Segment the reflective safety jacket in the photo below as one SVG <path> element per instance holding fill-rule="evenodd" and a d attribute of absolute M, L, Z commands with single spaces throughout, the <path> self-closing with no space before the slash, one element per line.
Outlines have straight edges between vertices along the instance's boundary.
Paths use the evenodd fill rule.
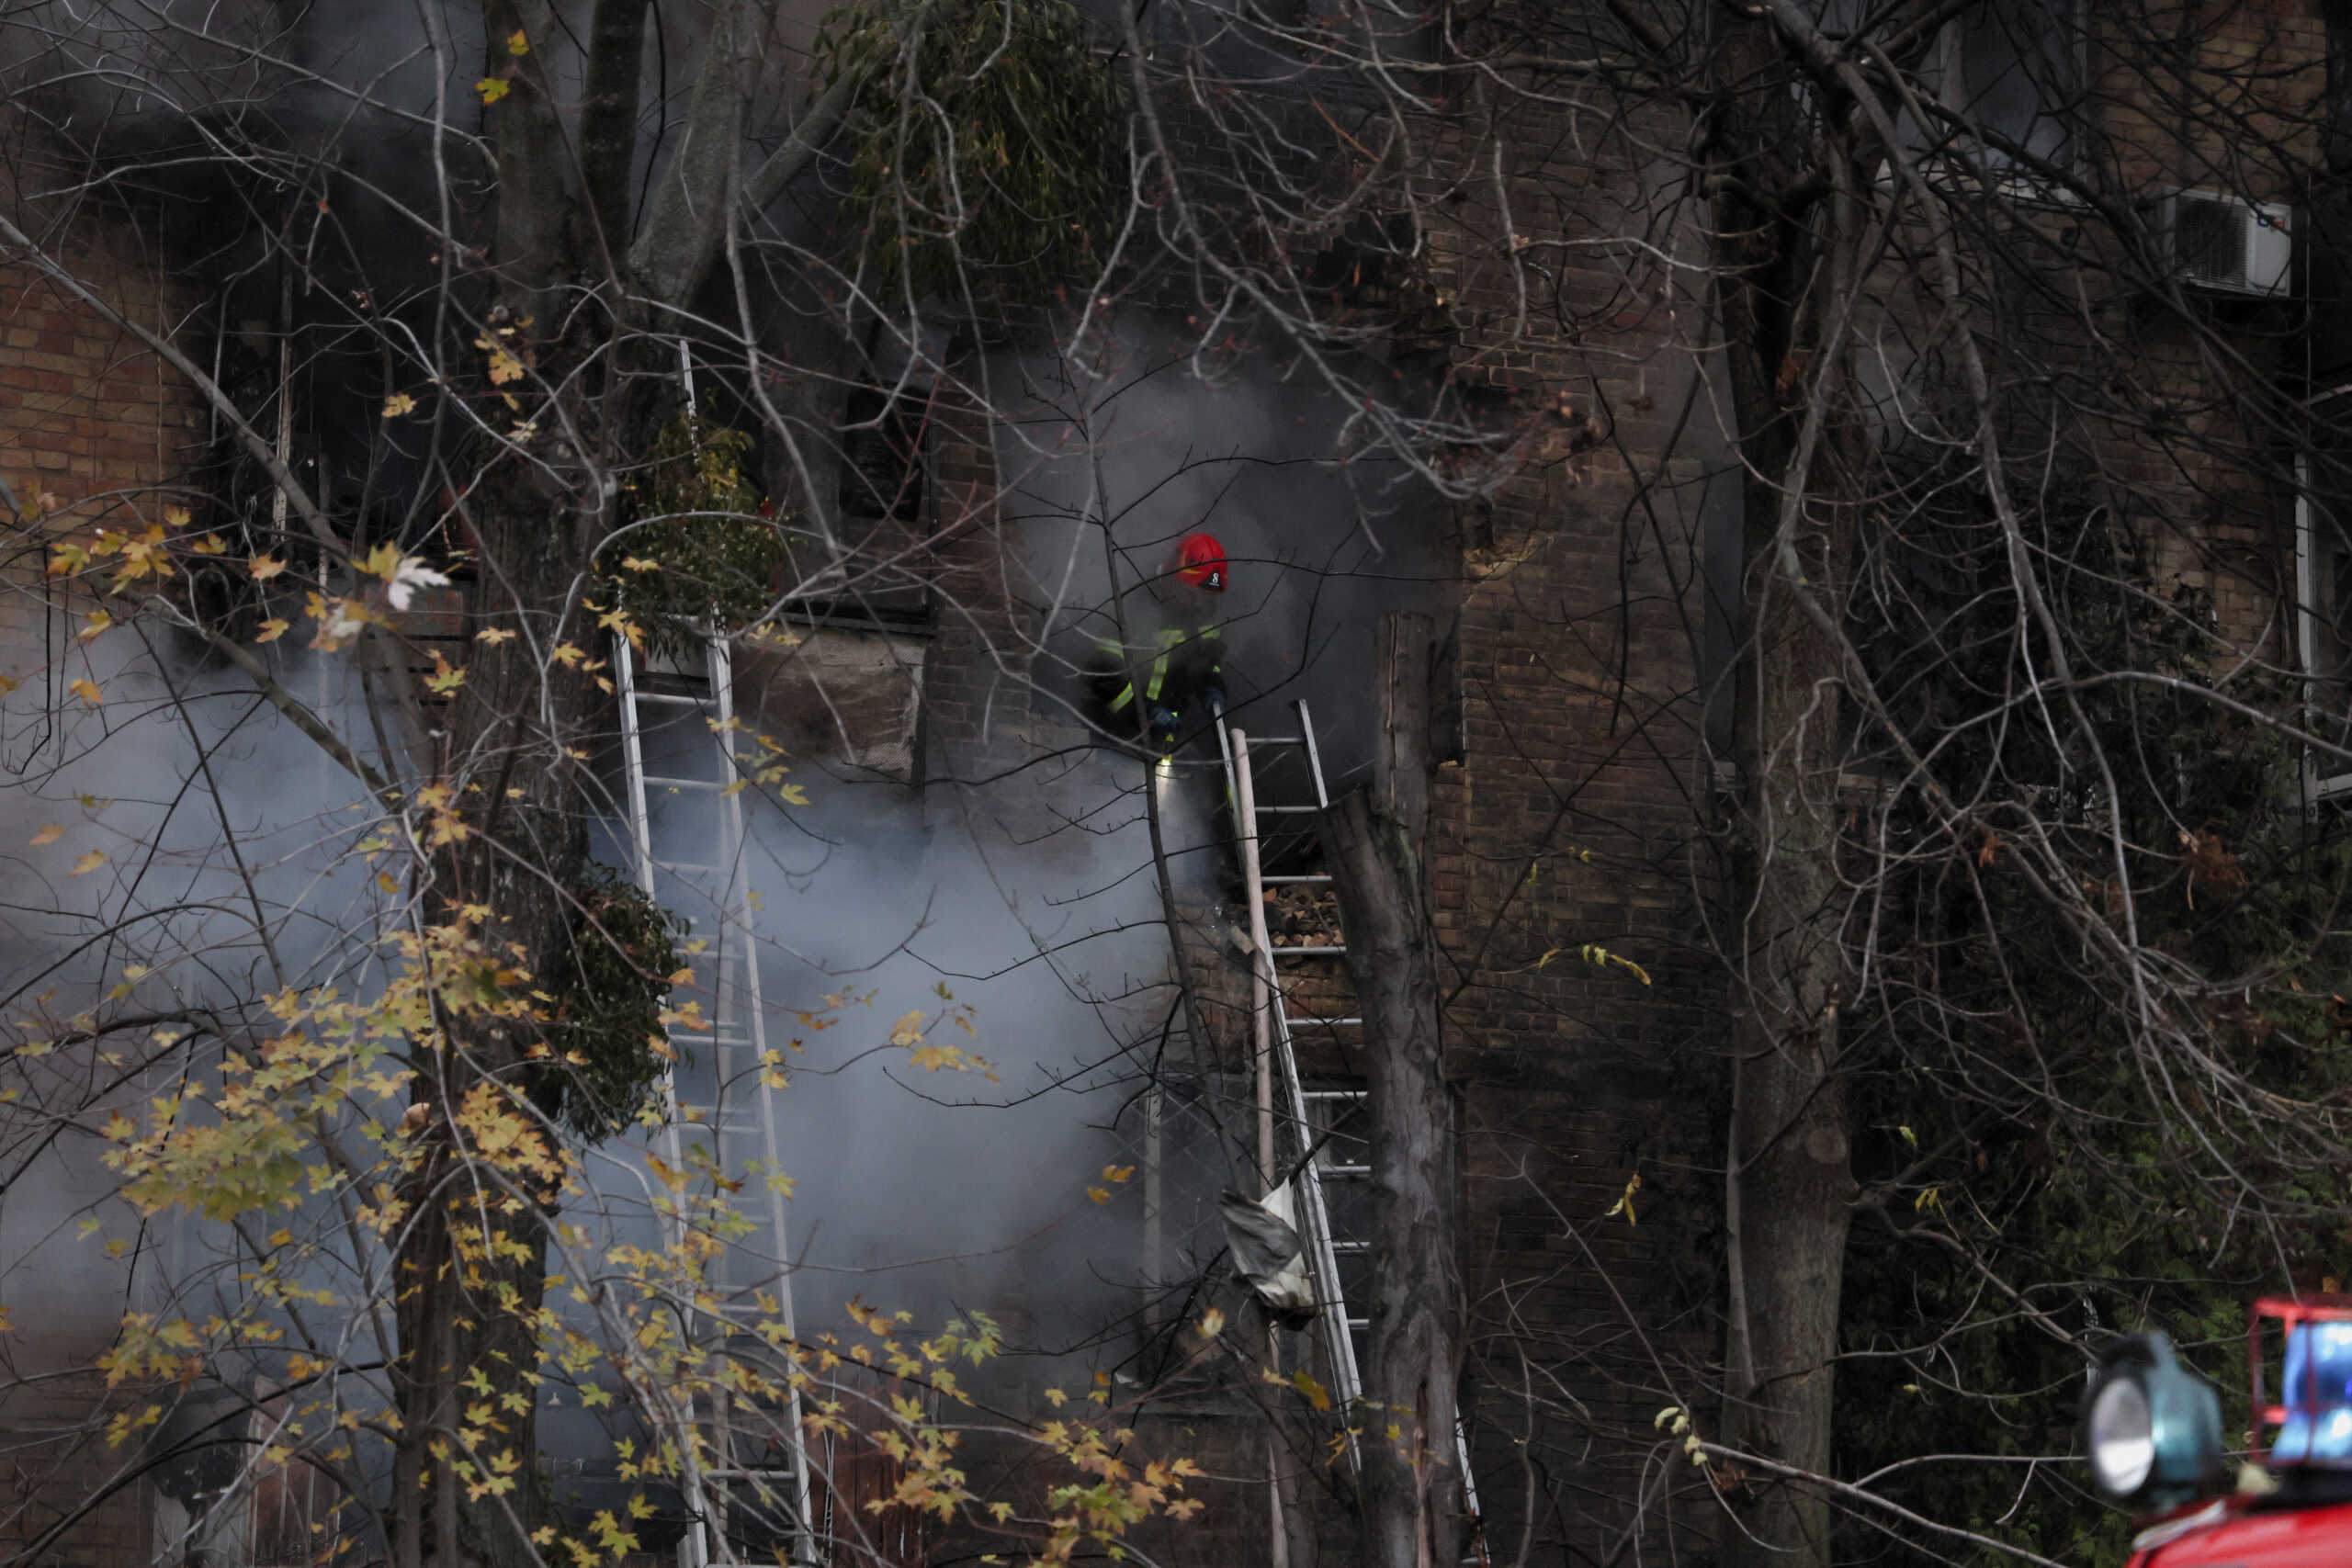
<path fill-rule="evenodd" d="M 1195 627 L 1169 627 L 1156 633 L 1149 664 L 1143 672 L 1142 694 L 1149 728 L 1158 740 L 1172 741 L 1175 729 L 1185 722 L 1204 717 L 1211 697 L 1223 700 L 1222 635 L 1214 624 Z M 1088 679 L 1097 723 L 1111 735 L 1133 734 L 1136 724 L 1136 686 L 1125 649 L 1114 639 L 1103 638 L 1096 641 L 1094 655 L 1089 661 Z"/>

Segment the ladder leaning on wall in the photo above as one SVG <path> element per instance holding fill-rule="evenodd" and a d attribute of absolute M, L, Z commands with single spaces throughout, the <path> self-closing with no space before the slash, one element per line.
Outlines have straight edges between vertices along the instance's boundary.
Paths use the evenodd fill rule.
<path fill-rule="evenodd" d="M 1317 1328 L 1335 1407 L 1351 1420 L 1363 1393 L 1363 1371 L 1368 1350 L 1368 1292 L 1381 1259 L 1368 1220 L 1372 1164 L 1361 1124 L 1369 1099 L 1363 1088 L 1306 1087 L 1298 1067 L 1295 1039 L 1297 1028 L 1361 1028 L 1362 1017 L 1294 1017 L 1278 961 L 1347 956 L 1345 945 L 1274 946 L 1265 920 L 1267 891 L 1283 886 L 1333 886 L 1329 873 L 1265 874 L 1260 852 L 1261 818 L 1305 818 L 1311 825 L 1330 805 L 1308 705 L 1293 702 L 1296 733 L 1253 737 L 1218 716 L 1218 739 L 1241 858 L 1261 1060 L 1260 1110 L 1287 1134 L 1271 1153 L 1274 1170 L 1293 1161 L 1291 1205 L 1316 1288 Z M 1315 803 L 1261 804 L 1256 798 L 1259 761 L 1272 750 L 1302 757 Z M 1486 1555 L 1466 1430 L 1457 1414 L 1454 1437 L 1467 1522 L 1464 1563 L 1484 1563 Z M 1359 1459 L 1353 1436 L 1347 1444 L 1351 1464 Z M 1352 1139 L 1343 1130 L 1351 1119 L 1360 1126 Z"/>
<path fill-rule="evenodd" d="M 720 1172 L 742 1181 L 750 1232 L 719 1250 L 710 1265 L 713 1304 L 692 1325 L 712 1352 L 777 1361 L 777 1352 L 752 1325 L 779 1322 L 788 1341 L 794 1335 L 783 1184 L 776 1093 L 765 1085 L 769 1073 L 752 893 L 747 880 L 745 794 L 734 744 L 732 660 L 727 638 L 709 637 L 695 658 L 639 660 L 625 637 L 614 642 L 628 830 L 637 886 L 650 898 L 685 916 L 694 980 L 673 994 L 674 1010 L 695 1003 L 700 1018 L 668 1027 L 673 1057 L 663 1082 L 663 1152 L 673 1172 L 686 1172 L 685 1141 L 704 1140 Z M 706 1446 L 682 1480 L 705 1499 L 680 1548 L 681 1567 L 798 1568 L 820 1561 L 810 1529 L 810 1481 L 796 1367 L 788 1360 L 760 1369 L 785 1397 L 756 1404 L 716 1395 L 690 1416 L 705 1427 Z M 686 1219 L 674 1212 L 669 1221 L 674 1240 Z"/>

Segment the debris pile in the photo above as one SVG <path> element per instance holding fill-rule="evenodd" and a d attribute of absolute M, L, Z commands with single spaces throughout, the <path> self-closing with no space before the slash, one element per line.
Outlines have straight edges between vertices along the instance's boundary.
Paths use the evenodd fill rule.
<path fill-rule="evenodd" d="M 1287 884 L 1264 889 L 1265 917 L 1270 943 L 1275 948 L 1340 946 L 1344 941 L 1336 895 L 1328 885 Z"/>

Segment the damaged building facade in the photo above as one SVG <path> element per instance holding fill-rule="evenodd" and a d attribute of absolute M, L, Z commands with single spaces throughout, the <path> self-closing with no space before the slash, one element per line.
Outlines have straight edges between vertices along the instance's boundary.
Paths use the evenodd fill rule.
<path fill-rule="evenodd" d="M 752 1099 L 773 1093 L 781 1165 L 800 1183 L 776 1257 L 804 1262 L 798 1332 L 900 1297 L 939 1317 L 978 1311 L 1020 1352 L 978 1377 L 990 1421 L 1038 1427 L 1091 1377 L 1145 1443 L 1196 1457 L 1192 1518 L 1137 1524 L 1136 1542 L 1168 1562 L 1350 1562 L 1353 1488 L 1329 1349 L 1312 1332 L 1270 1336 L 1220 1258 L 1216 1194 L 1257 1190 L 1264 1063 L 1252 913 L 1266 916 L 1297 1063 L 1327 1123 L 1285 1113 L 1277 1164 L 1367 1165 L 1349 1099 L 1362 1088 L 1360 1010 L 1339 953 L 1345 929 L 1308 829 L 1317 773 L 1286 750 L 1259 773 L 1261 883 L 1244 886 L 1238 800 L 1196 721 L 1170 758 L 1089 723 L 1088 649 L 1152 624 L 1178 537 L 1206 530 L 1228 559 L 1225 719 L 1260 740 L 1314 731 L 1323 787 L 1337 795 L 1370 775 L 1378 712 L 1368 672 L 1382 616 L 1429 615 L 1443 649 L 1430 673 L 1436 714 L 1426 896 L 1454 1120 L 1466 1460 L 1484 1543 L 1498 1561 L 1533 1542 L 1543 1552 L 1708 1559 L 1720 1543 L 1714 1489 L 1656 1421 L 1679 1408 L 1713 1435 L 1725 1379 L 1726 1086 L 1740 983 L 1743 557 L 1737 371 L 1725 361 L 1695 86 L 1661 85 L 1655 62 L 1679 51 L 1645 8 L 1574 21 L 1506 6 L 1404 36 L 1399 59 L 1445 90 L 1355 96 L 1249 82 L 1248 48 L 1167 6 L 1149 10 L 1153 65 L 1214 60 L 1232 79 L 1205 97 L 1150 76 L 1153 152 L 1179 170 L 1141 210 L 1121 294 L 979 323 L 846 308 L 746 268 L 717 288 L 746 330 L 683 334 L 660 373 L 711 426 L 754 431 L 743 495 L 804 532 L 775 581 L 769 635 L 738 640 L 718 683 L 694 647 L 585 654 L 619 685 L 595 750 L 598 854 L 626 864 L 661 829 L 664 791 L 726 793 L 720 775 L 664 763 L 723 713 L 756 784 L 731 808 L 738 868 L 709 897 L 722 977 L 729 920 L 753 931 Z M 1875 316 L 1858 383 L 1903 419 L 1939 311 L 1983 310 L 2048 349 L 2050 375 L 1999 367 L 2091 433 L 2044 456 L 2133 498 L 2151 579 L 2247 665 L 2335 692 L 2334 445 L 2309 426 L 2281 432 L 2278 409 L 2329 419 L 2325 39 L 2316 6 L 2195 14 L 2184 71 L 2232 100 L 2221 130 L 2165 121 L 2139 69 L 2101 51 L 2120 46 L 2079 17 L 2045 38 L 2024 13 L 1991 3 L 1941 24 L 1907 69 L 1968 122 L 1947 156 L 1866 180 L 1981 181 L 1983 229 L 1917 223 L 1870 258 L 1887 276 L 1940 243 L 1964 258 L 1954 296 L 1914 276 L 1856 291 Z M 187 371 L 201 371 L 322 509 L 369 543 L 451 568 L 466 501 L 430 479 L 377 344 L 313 291 L 349 289 L 348 263 L 198 248 L 152 170 L 77 200 L 49 125 L 19 124 L 0 254 L 0 497 L 12 514 L 2 672 L 9 766 L 51 795 L 154 795 L 87 769 L 115 767 L 86 729 L 137 690 L 161 710 L 253 697 L 233 668 L 158 619 L 145 652 L 51 570 L 58 543 L 189 525 L 320 574 L 261 466 Z M 60 1153 L 28 1122 L 12 1134 L 0 1300 L 0 1544 L 42 1563 L 368 1562 L 384 1550 L 299 1450 L 195 1480 L 113 1424 L 163 1379 L 106 1371 L 152 1247 L 96 1145 Z M 386 619 L 409 669 L 254 641 L 284 606 L 250 604 L 242 639 L 395 779 L 429 756 L 440 709 L 395 700 L 465 664 L 485 625 L 463 566 Z M 1011 1100 L 1062 1094 L 1069 1133 L 895 1111 L 825 1049 L 859 1030 L 904 1055 L 962 1022 Z M 905 1482 L 903 1462 L 801 1461 L 809 1508 L 835 1510 L 812 1562 L 906 1562 L 972 1545 L 960 1525 L 895 1532 L 849 1521 Z M 1237 257 L 1303 280 L 1295 300 L 1204 341 L 1200 257 Z M 542 1414 L 548 1495 L 587 1515 L 619 1478 L 611 1433 Z M 1325 227 L 1283 231 L 1241 201 L 1243 129 L 1327 168 L 1264 177 L 1317 192 Z M 56 1034 L 44 989 L 87 982 L 59 963 L 57 932 L 28 937 L 14 1009 Z M 71 899 L 85 836 L 28 854 L 13 904 Z M 1865 838 L 1900 770 L 1831 769 L 1848 829 Z M 316 771 L 307 741 L 224 750 L 249 789 Z M 644 1553 L 712 1559 L 690 1518 L 648 1526 Z M 598 1182 L 643 1184 L 656 1134 L 625 1134 Z M 2097 168 L 2124 194 L 2086 209 L 2047 173 Z M 1017 1449 L 971 1485 L 1033 1506 Z M 2148 388 L 2192 442 L 2151 441 L 2132 400 Z M 2132 387 L 2103 406 L 2063 385 L 2120 362 Z M 285 783 L 307 819 L 344 810 L 349 789 Z M 1391 424 L 1377 439 L 1340 389 L 1378 387 Z M 1212 1309 L 1254 1335 L 1239 1350 L 1199 1348 Z M 664 753 L 637 694 L 683 697 Z M 85 1085 L 80 1133 L 130 1102 Z M 820 164 L 794 200 L 833 200 L 842 172 Z M 1311 299 L 1339 346 L 1301 346 Z M 2312 753 L 2315 798 L 2352 770 Z M 240 1487 L 233 1524 L 196 1516 Z M 998 1461 L 984 1435 L 967 1450 L 976 1477 Z"/>

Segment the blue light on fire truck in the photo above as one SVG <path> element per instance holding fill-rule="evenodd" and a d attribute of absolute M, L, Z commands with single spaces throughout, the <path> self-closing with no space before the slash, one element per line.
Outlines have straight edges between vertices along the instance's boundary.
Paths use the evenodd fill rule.
<path fill-rule="evenodd" d="M 2329 1464 L 2352 1463 L 2352 1323 L 2318 1322 L 2298 1325 L 2287 1335 L 2281 1381 L 2285 1418 L 2270 1448 L 2269 1461 L 2272 1465 L 2312 1463 Z"/>

